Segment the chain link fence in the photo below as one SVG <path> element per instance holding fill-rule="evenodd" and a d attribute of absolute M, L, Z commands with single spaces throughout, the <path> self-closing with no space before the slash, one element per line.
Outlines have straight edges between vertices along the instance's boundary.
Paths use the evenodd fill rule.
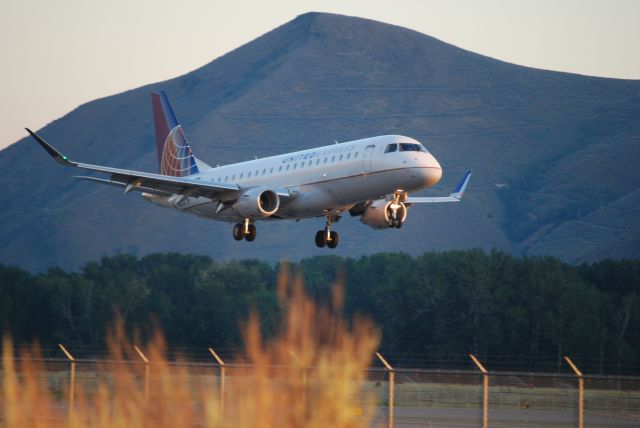
<path fill-rule="evenodd" d="M 478 370 L 454 370 L 407 368 L 393 368 L 389 367 L 368 368 L 354 413 L 373 417 L 373 426 L 414 427 L 463 427 L 483 425 L 484 376 L 488 377 L 486 420 L 491 427 L 576 427 L 580 425 L 598 427 L 640 427 L 640 376 L 620 376 L 584 375 L 583 420 L 579 418 L 579 377 L 573 374 L 541 372 L 491 371 L 484 374 Z M 55 405 L 64 411 L 73 411 L 73 391 L 82 390 L 84 394 L 94 393 L 99 384 L 111 384 L 119 365 L 126 365 L 128 370 L 135 373 L 136 381 L 149 390 L 152 399 L 154 390 L 168 374 L 153 371 L 153 361 L 135 360 L 116 361 L 105 359 L 75 359 L 47 358 L 35 361 L 44 368 L 40 373 L 57 399 Z M 242 399 L 240 385 L 246 385 L 246 366 L 230 364 L 203 356 L 192 361 L 171 362 L 172 366 L 186 369 L 189 383 L 195 388 L 207 388 L 215 391 L 220 400 L 220 406 Z M 270 369 L 271 382 L 277 384 L 287 377 L 300 376 L 303 382 L 313 378 L 305 388 L 312 394 L 315 382 L 319 382 L 318 377 L 313 375 L 313 367 L 301 371 L 282 365 Z M 233 427 L 233 415 L 225 410 L 227 425 Z M 336 379 L 322 379 L 321 382 L 332 382 Z"/>

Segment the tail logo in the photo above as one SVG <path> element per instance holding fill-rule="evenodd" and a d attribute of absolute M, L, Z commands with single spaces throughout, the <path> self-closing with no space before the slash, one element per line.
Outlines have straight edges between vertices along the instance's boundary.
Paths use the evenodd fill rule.
<path fill-rule="evenodd" d="M 160 172 L 164 175 L 179 177 L 183 177 L 199 173 L 195 159 L 185 137 L 182 127 L 179 125 L 173 128 L 168 134 L 164 144 L 161 159 Z"/>

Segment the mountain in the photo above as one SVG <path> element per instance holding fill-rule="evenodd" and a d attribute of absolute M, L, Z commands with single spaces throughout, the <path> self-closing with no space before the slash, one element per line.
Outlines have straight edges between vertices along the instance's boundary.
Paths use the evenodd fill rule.
<path fill-rule="evenodd" d="M 342 233 L 340 247 L 332 252 L 314 247 L 313 236 L 324 220 L 260 223 L 255 243 L 233 241 L 230 224 L 209 221 L 159 208 L 143 201 L 135 192 L 124 196 L 121 190 L 72 179 L 76 171 L 56 165 L 34 141 L 25 138 L 0 152 L 0 184 L 5 194 L 0 225 L 0 261 L 39 271 L 51 265 L 72 269 L 101 256 L 125 251 L 140 255 L 158 251 L 205 253 L 217 259 L 252 258 L 275 260 L 323 254 L 357 255 L 383 251 L 418 252 L 470 247 L 499 248 L 515 253 L 553 255 L 574 263 L 610 257 L 640 258 L 640 81 L 599 78 L 521 67 L 469 52 L 415 31 L 365 19 L 321 13 L 307 13 L 186 75 L 86 103 L 39 131 L 48 141 L 78 161 L 156 172 L 157 168 L 149 92 L 165 90 L 197 156 L 211 164 L 223 164 L 326 144 L 384 134 L 404 134 L 422 141 L 444 166 L 444 180 L 427 194 L 448 194 L 468 167 L 475 171 L 462 204 L 412 207 L 404 229 L 375 231 L 346 215 L 334 228 Z"/>

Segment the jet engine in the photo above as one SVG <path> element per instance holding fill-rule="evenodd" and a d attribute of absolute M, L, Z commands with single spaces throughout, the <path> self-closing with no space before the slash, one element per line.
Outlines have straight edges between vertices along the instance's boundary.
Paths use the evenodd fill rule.
<path fill-rule="evenodd" d="M 271 216 L 278 210 L 280 201 L 278 194 L 272 190 L 258 187 L 249 190 L 240 196 L 233 206 L 233 209 L 240 215 L 246 218 L 265 218 Z"/>
<path fill-rule="evenodd" d="M 384 229 L 394 227 L 401 227 L 407 216 L 408 208 L 404 203 L 400 202 L 396 203 L 383 199 L 371 201 L 362 214 L 360 219 L 362 223 L 366 224 L 375 229 Z M 394 209 L 395 211 L 395 222 L 394 219 Z"/>

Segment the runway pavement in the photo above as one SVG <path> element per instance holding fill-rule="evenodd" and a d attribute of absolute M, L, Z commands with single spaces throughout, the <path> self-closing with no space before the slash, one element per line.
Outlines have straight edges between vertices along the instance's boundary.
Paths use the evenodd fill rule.
<path fill-rule="evenodd" d="M 481 425 L 481 412 L 477 409 L 422 407 L 395 407 L 394 428 L 412 427 L 459 428 L 476 427 Z M 574 428 L 577 424 L 577 414 L 573 410 L 563 411 L 545 411 L 525 409 L 492 409 L 489 414 L 489 427 L 502 427 L 519 428 L 523 427 L 558 428 Z M 606 416 L 586 413 L 584 422 L 585 426 L 608 428 L 636 427 L 640 425 L 640 421 L 627 420 L 610 415 Z M 377 413 L 373 426 L 386 426 L 387 418 L 387 408 L 377 408 Z"/>

